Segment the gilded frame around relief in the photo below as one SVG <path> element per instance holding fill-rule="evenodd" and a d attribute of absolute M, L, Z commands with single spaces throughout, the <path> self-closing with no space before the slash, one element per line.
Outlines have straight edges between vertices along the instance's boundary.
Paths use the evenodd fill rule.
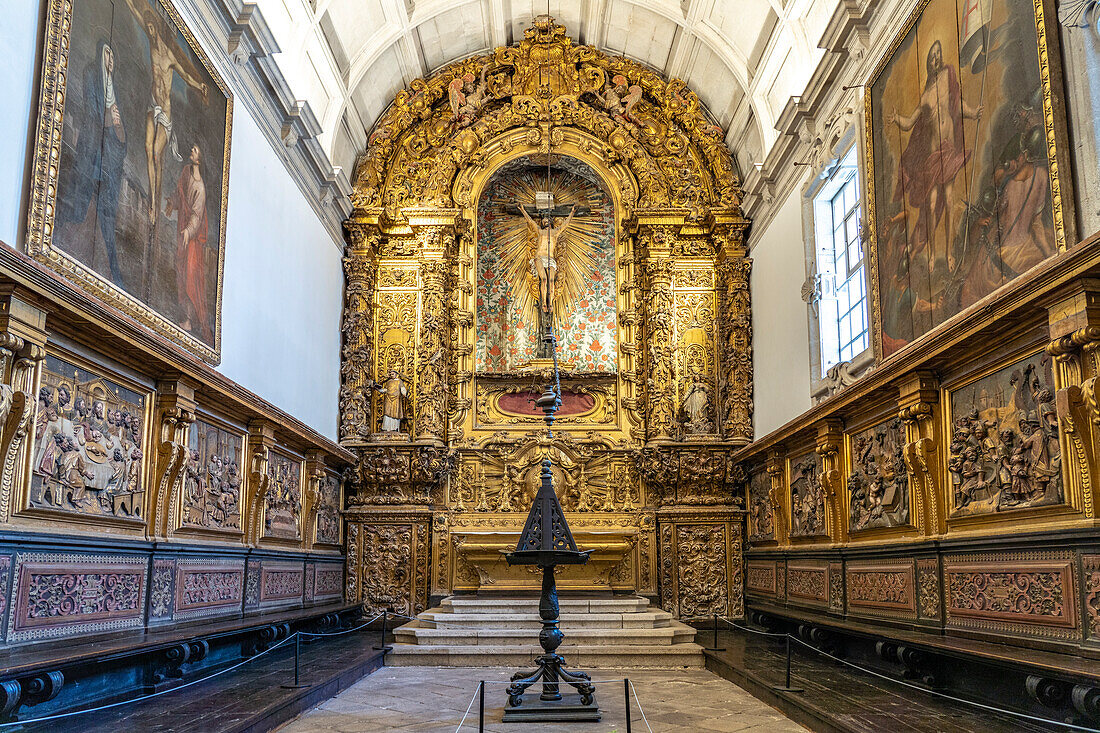
<path fill-rule="evenodd" d="M 940 483 L 943 488 L 940 500 L 941 511 L 946 518 L 948 531 L 979 528 L 1011 522 L 1015 527 L 1048 521 L 1052 515 L 1062 515 L 1080 512 L 1083 499 L 1068 479 L 1069 474 L 1076 466 L 1062 431 L 1058 429 L 1059 471 L 1062 487 L 1062 498 L 1060 502 L 979 513 L 957 514 L 956 509 L 951 466 L 953 433 L 952 427 L 956 418 L 952 401 L 954 395 L 1014 365 L 1036 358 L 1047 358 L 1045 350 L 1032 348 L 1016 349 L 1006 356 L 980 370 L 945 382 L 940 386 L 941 424 L 943 439 L 943 457 L 939 463 Z"/>
<path fill-rule="evenodd" d="M 145 533 L 150 509 L 156 452 L 153 446 L 156 391 L 151 385 L 143 383 L 111 366 L 90 359 L 70 349 L 51 344 L 48 348 L 38 379 L 34 385 L 35 409 L 31 430 L 27 442 L 18 496 L 16 516 L 84 525 L 94 525 L 118 527 L 141 533 Z M 51 357 L 63 363 L 136 394 L 144 400 L 141 431 L 141 455 L 138 473 L 141 483 L 141 515 L 129 518 L 36 506 L 32 503 L 35 458 L 39 455 L 39 395 L 46 376 L 46 363 Z M 82 444 L 80 451 L 85 450 Z"/>
<path fill-rule="evenodd" d="M 213 79 L 216 89 L 209 89 L 210 94 L 223 94 L 225 99 L 224 144 L 220 174 L 220 220 L 216 224 L 219 234 L 211 343 L 206 342 L 113 281 L 55 246 L 53 240 L 62 152 L 65 108 L 69 76 L 75 78 L 73 97 L 78 94 L 79 76 L 69 67 L 74 5 L 70 0 L 49 0 L 44 35 L 42 69 L 35 134 L 26 244 L 28 254 L 54 271 L 79 285 L 82 289 L 140 322 L 161 336 L 181 346 L 214 366 L 220 363 L 222 291 L 223 282 L 230 148 L 233 112 L 233 95 L 224 80 L 169 0 L 153 0 L 202 64 L 203 70 Z M 174 183 L 166 176 L 159 193 L 168 195 Z M 166 157 L 171 153 L 166 140 L 163 153 Z M 161 129 L 159 120 L 152 129 Z M 150 107 L 150 119 L 155 114 Z"/>
<path fill-rule="evenodd" d="M 1055 256 L 1075 244 L 1076 231 L 1071 193 L 1072 180 L 1068 166 L 1060 165 L 1058 154 L 1069 150 L 1067 121 L 1064 103 L 1055 91 L 1061 88 L 1057 28 L 1055 20 L 1055 34 L 1048 33 L 1048 19 L 1058 18 L 1053 0 L 1032 0 L 1038 58 L 1038 67 L 1042 104 L 1042 123 L 1045 135 L 1046 157 L 1049 170 L 1049 191 L 1054 230 Z M 920 21 L 927 7 L 934 0 L 920 0 L 875 67 L 864 87 L 865 114 L 863 128 L 865 150 L 863 176 L 867 249 L 866 258 L 869 269 L 871 338 L 875 356 L 878 363 L 927 340 L 940 331 L 945 323 L 974 310 L 975 304 L 964 306 L 885 356 L 883 341 L 883 319 L 880 302 L 881 287 L 879 273 L 880 217 L 876 197 L 876 161 L 879 157 L 875 147 L 875 126 L 878 122 L 873 112 L 874 101 L 873 88 L 890 65 L 909 34 Z M 994 292 L 1014 278 L 1009 278 L 989 292 Z M 1053 52 L 1056 63 L 1049 63 Z"/>

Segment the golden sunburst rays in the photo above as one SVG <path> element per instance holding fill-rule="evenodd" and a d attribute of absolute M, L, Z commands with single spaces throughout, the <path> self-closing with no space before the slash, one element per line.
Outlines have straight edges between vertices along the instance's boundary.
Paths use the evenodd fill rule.
<path fill-rule="evenodd" d="M 591 288 L 591 281 L 597 277 L 601 255 L 601 243 L 607 225 L 600 214 L 606 203 L 606 196 L 595 183 L 569 171 L 551 168 L 547 187 L 547 169 L 533 167 L 517 171 L 499 183 L 489 203 L 495 215 L 495 248 L 501 274 L 511 286 L 511 296 L 515 309 L 529 323 L 538 323 L 538 280 L 534 269 L 535 241 L 524 218 L 516 211 L 515 206 L 534 206 L 537 192 L 549 189 L 553 194 L 556 207 L 588 207 L 590 214 L 575 215 L 568 226 L 559 234 L 555 254 L 557 269 L 556 290 L 552 305 L 556 330 L 569 320 L 577 304 Z"/>

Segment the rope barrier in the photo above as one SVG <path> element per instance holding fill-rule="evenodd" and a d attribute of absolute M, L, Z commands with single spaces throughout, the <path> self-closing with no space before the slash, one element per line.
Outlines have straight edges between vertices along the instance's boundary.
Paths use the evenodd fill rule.
<path fill-rule="evenodd" d="M 864 667 L 831 654 L 790 633 L 771 633 L 758 631 L 735 623 L 724 616 L 719 616 L 731 627 L 763 636 L 772 637 L 786 637 L 815 652 L 854 669 L 887 681 L 958 703 L 969 705 L 991 712 L 1005 714 L 1048 725 L 1060 726 L 1067 729 L 1089 733 L 1100 733 L 1100 729 L 1076 725 L 988 705 L 975 701 L 957 697 L 900 680 Z"/>
<path fill-rule="evenodd" d="M 485 681 L 482 681 L 477 688 L 476 688 L 468 706 L 455 732 L 459 732 L 467 717 L 481 688 Z"/>
<path fill-rule="evenodd" d="M 222 670 L 198 679 L 161 691 L 92 708 L 55 714 L 38 718 L 0 723 L 0 731 L 15 726 L 21 726 L 66 718 L 110 709 L 150 699 L 181 690 L 210 680 L 237 669 L 258 659 L 288 644 L 300 635 L 318 637 L 343 635 L 364 628 L 380 618 L 383 614 L 378 614 L 368 622 L 352 629 L 335 632 L 324 633 L 296 631 L 280 642 L 244 660 Z"/>
<path fill-rule="evenodd" d="M 637 693 L 632 681 L 627 680 L 628 684 L 629 684 L 640 713 L 649 733 L 653 733 L 644 713 Z M 629 718 L 629 709 L 626 714 Z"/>

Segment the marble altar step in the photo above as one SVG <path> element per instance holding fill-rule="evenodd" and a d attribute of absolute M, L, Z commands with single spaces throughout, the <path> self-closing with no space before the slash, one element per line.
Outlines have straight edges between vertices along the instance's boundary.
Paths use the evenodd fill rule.
<path fill-rule="evenodd" d="M 542 650 L 538 643 L 538 599 L 483 598 L 460 596 L 445 598 L 438 607 L 420 614 L 417 619 L 394 630 L 395 643 L 386 663 L 394 666 L 458 666 L 527 668 Z M 647 599 L 630 596 L 601 598 L 560 600 L 561 628 L 566 636 L 561 648 L 569 665 L 577 669 L 614 668 L 674 669 L 703 667 L 704 660 L 700 645 L 694 643 L 695 629 L 676 621 L 665 611 L 650 608 Z"/>

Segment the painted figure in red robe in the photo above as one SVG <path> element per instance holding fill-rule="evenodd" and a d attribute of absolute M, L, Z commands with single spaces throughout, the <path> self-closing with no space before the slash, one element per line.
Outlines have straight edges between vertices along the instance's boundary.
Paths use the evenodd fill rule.
<path fill-rule="evenodd" d="M 205 252 L 207 241 L 208 222 L 206 206 L 206 190 L 201 174 L 202 153 L 198 145 L 192 145 L 188 163 L 183 167 L 175 192 L 167 199 L 166 216 L 177 215 L 177 290 L 184 317 L 180 325 L 185 330 L 193 333 L 198 332 L 209 342 L 213 339 L 207 308 Z"/>

